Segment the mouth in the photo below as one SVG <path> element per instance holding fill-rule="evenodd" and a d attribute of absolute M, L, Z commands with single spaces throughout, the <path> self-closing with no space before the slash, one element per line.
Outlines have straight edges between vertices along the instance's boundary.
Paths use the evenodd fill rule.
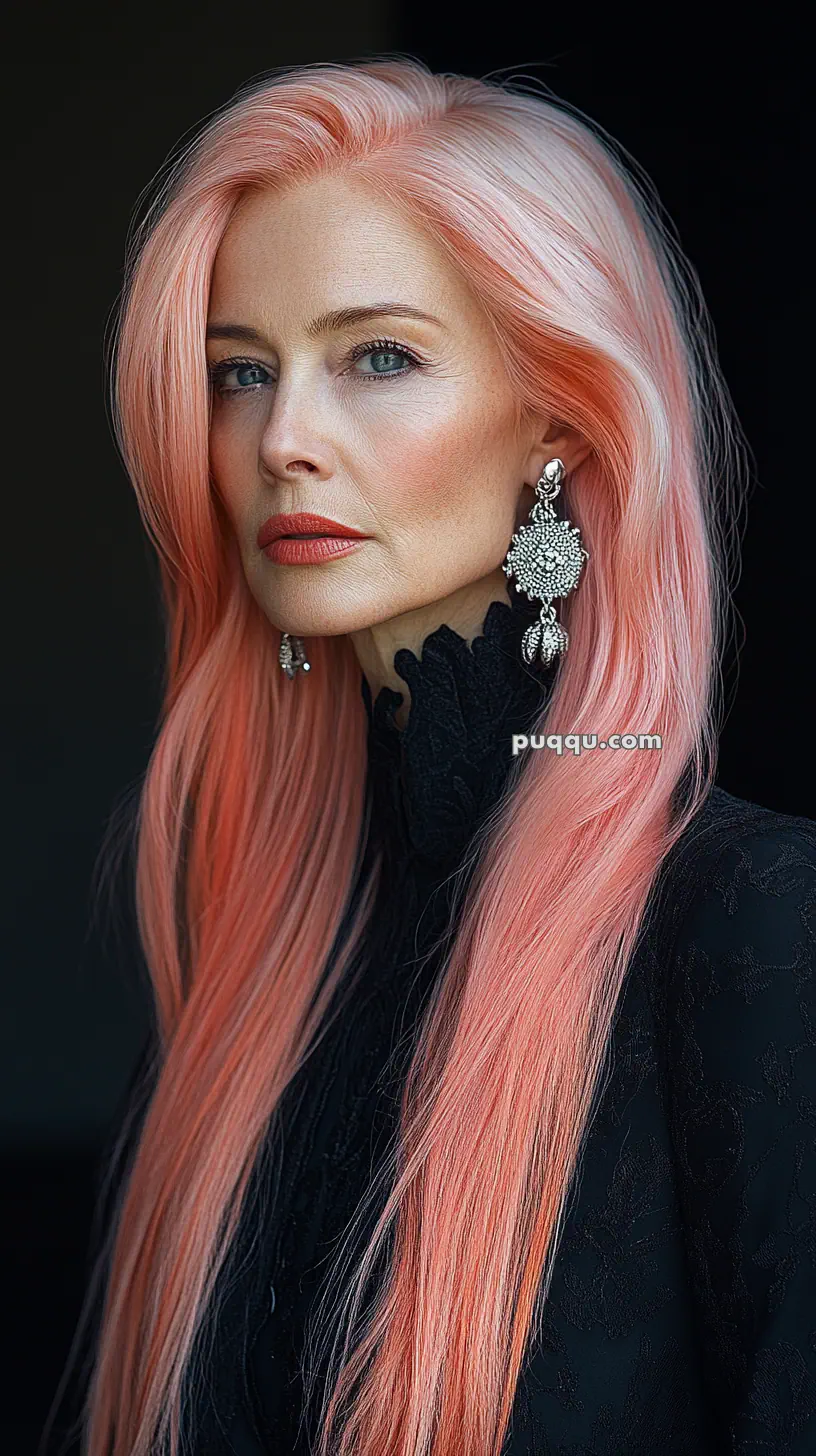
<path fill-rule="evenodd" d="M 354 527 L 314 512 L 301 511 L 292 513 L 282 513 L 271 517 L 260 527 L 257 538 L 257 546 L 262 550 L 268 547 L 276 540 L 334 540 L 339 538 L 358 539 L 365 539 L 364 533 Z"/>

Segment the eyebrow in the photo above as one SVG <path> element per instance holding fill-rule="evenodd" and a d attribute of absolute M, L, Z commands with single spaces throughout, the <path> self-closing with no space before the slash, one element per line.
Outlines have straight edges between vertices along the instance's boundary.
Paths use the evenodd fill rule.
<path fill-rule="evenodd" d="M 309 323 L 306 328 L 308 338 L 316 338 L 329 333 L 338 331 L 371 318 L 387 316 L 411 318 L 444 327 L 441 320 L 409 304 L 393 301 L 376 304 L 348 307 L 325 312 Z M 252 327 L 236 323 L 214 323 L 207 326 L 206 339 L 236 339 L 250 343 L 269 344 L 263 334 Z"/>

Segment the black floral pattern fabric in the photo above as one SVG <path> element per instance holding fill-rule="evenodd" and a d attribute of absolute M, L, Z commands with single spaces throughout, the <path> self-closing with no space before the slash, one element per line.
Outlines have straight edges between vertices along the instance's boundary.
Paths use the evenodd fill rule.
<path fill-rule="evenodd" d="M 614 1453 L 734 1453 L 799 1456 L 816 1451 L 816 1169 L 814 1136 L 816 1105 L 816 827 L 811 820 L 774 813 L 715 788 L 691 832 L 667 861 L 651 903 L 650 926 L 630 969 L 612 1042 L 612 1074 L 589 1139 L 583 1180 L 566 1227 L 540 1341 L 519 1399 L 521 1420 L 507 1453 L 610 1456 Z"/>
<path fill-rule="evenodd" d="M 502 1456 L 816 1456 L 816 822 L 751 804 L 717 787 L 660 869 L 616 1012 L 605 1075 L 568 1206 L 540 1330 L 527 1355 Z M 442 934 L 450 914 L 449 882 L 483 816 L 523 769 L 510 753 L 511 734 L 540 726 L 555 675 L 522 666 L 519 640 L 535 610 L 511 589 L 511 605 L 493 603 L 472 646 L 445 626 L 425 638 L 420 659 L 403 649 L 394 661 L 412 696 L 406 728 L 393 722 L 402 695 L 383 687 L 373 704 L 366 685 L 374 843 L 384 850 L 383 881 L 367 940 L 365 970 L 328 1033 L 290 1087 L 255 1174 L 215 1326 L 207 1329 L 213 1358 L 207 1381 L 191 1401 L 190 1451 L 199 1456 L 306 1456 L 315 1433 L 312 1411 L 304 1409 L 301 1374 L 309 1317 L 334 1257 L 350 1247 L 348 1225 L 396 1126 L 399 1097 L 421 1012 L 443 958 Z M 385 1194 L 352 1243 L 361 1249 Z"/>

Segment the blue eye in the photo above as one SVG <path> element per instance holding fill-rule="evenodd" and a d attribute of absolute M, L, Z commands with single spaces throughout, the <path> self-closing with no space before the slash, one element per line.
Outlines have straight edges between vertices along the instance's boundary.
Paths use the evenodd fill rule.
<path fill-rule="evenodd" d="M 211 390 L 221 398 L 234 397 L 241 393 L 253 395 L 274 381 L 268 368 L 254 359 L 230 357 L 216 362 L 208 362 L 207 369 Z M 407 361 L 407 365 L 396 369 L 375 370 L 369 373 L 358 373 L 350 368 L 344 371 L 368 382 L 373 382 L 404 377 L 424 366 L 422 361 L 408 349 L 391 339 L 379 339 L 355 346 L 349 357 L 349 365 L 353 365 L 358 359 L 368 357 L 391 360 L 402 359 Z M 226 384 L 227 377 L 233 374 L 237 377 L 238 383 L 232 387 Z"/>
<path fill-rule="evenodd" d="M 391 359 L 400 358 L 409 360 L 409 367 L 396 370 L 379 371 L 375 370 L 372 374 L 363 374 L 361 377 L 371 380 L 400 377 L 422 367 L 421 361 L 410 351 L 400 345 L 395 340 L 381 339 L 359 345 L 351 354 L 351 363 L 368 356 Z"/>
<path fill-rule="evenodd" d="M 259 374 L 269 376 L 269 371 L 255 360 L 229 358 L 213 363 L 208 363 L 207 369 L 211 387 L 222 397 L 242 393 L 253 392 L 266 381 L 251 378 L 247 380 L 246 375 Z M 227 387 L 224 381 L 233 372 L 241 378 L 238 387 Z"/>

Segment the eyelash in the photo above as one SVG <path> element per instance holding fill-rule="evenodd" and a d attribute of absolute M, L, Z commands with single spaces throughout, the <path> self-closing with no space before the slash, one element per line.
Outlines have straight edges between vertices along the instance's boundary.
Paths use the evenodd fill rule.
<path fill-rule="evenodd" d="M 423 366 L 423 362 L 410 350 L 393 339 L 382 338 L 370 341 L 355 347 L 349 356 L 348 363 L 352 364 L 369 353 L 382 352 L 400 354 L 411 361 L 411 367 L 385 374 L 363 374 L 358 377 L 370 382 L 380 382 L 385 380 L 402 378 Z M 244 366 L 263 369 L 268 373 L 267 367 L 256 360 L 243 357 L 229 357 L 207 365 L 210 387 L 222 397 L 227 397 L 254 393 L 265 386 L 257 383 L 248 386 L 226 389 L 219 382 L 234 368 Z"/>

